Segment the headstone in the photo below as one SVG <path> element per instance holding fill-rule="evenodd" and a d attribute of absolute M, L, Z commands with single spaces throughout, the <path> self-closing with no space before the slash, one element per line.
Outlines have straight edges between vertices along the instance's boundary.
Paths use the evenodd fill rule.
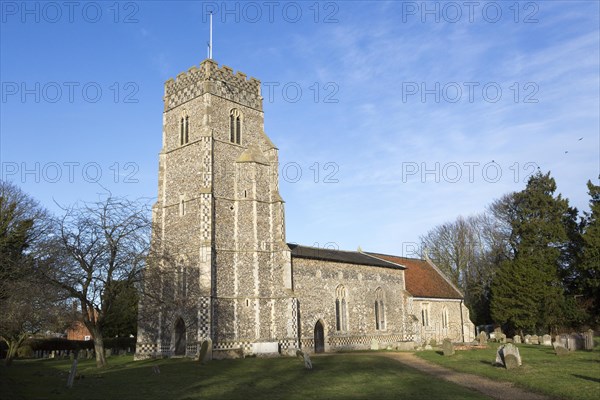
<path fill-rule="evenodd" d="M 524 343 L 527 344 L 531 344 L 531 335 L 525 335 L 524 338 Z"/>
<path fill-rule="evenodd" d="M 70 361 L 73 361 L 75 358 L 75 356 L 73 352 L 71 352 L 70 351 L 69 356 Z"/>
<path fill-rule="evenodd" d="M 513 343 L 518 344 L 522 343 L 521 342 L 521 337 L 519 335 L 515 335 L 513 338 Z"/>
<path fill-rule="evenodd" d="M 376 339 L 372 339 L 371 344 L 371 350 L 379 350 L 379 344 L 377 340 Z"/>
<path fill-rule="evenodd" d="M 105 351 L 105 355 L 106 357 L 110 357 L 112 354 L 112 349 L 106 349 Z"/>
<path fill-rule="evenodd" d="M 551 336 L 547 334 L 546 334 L 542 336 L 541 344 L 545 346 L 550 346 L 552 345 Z"/>
<path fill-rule="evenodd" d="M 428 344 L 424 346 L 424 350 L 431 350 L 433 349 L 431 345 Z"/>
<path fill-rule="evenodd" d="M 78 362 L 76 358 L 73 362 L 68 378 L 67 385 L 68 388 L 71 388 L 73 385 L 77 369 L 77 364 Z"/>
<path fill-rule="evenodd" d="M 532 337 L 531 335 L 530 342 L 532 344 L 537 345 L 541 344 L 539 342 L 539 339 L 537 335 L 533 335 Z"/>
<path fill-rule="evenodd" d="M 506 335 L 503 333 L 498 333 L 496 336 L 499 343 L 506 343 Z"/>
<path fill-rule="evenodd" d="M 50 354 L 49 358 L 54 359 L 56 355 L 55 356 L 55 352 L 54 350 L 50 352 Z"/>
<path fill-rule="evenodd" d="M 573 333 L 567 336 L 567 348 L 571 351 L 579 350 L 584 349 L 585 343 L 584 337 L 582 335 L 575 333 Z"/>
<path fill-rule="evenodd" d="M 557 356 L 565 356 L 569 354 L 569 350 L 561 344 L 559 342 L 555 341 L 553 344 L 554 349 Z"/>
<path fill-rule="evenodd" d="M 443 344 L 443 352 L 444 356 L 451 356 L 455 354 L 454 346 L 453 345 L 450 339 L 444 339 Z"/>
<path fill-rule="evenodd" d="M 522 365 L 520 354 L 518 348 L 511 343 L 500 346 L 497 351 L 495 364 L 498 365 L 503 366 L 507 369 L 512 369 Z"/>
<path fill-rule="evenodd" d="M 478 340 L 480 345 L 484 345 L 487 344 L 488 337 L 486 332 L 484 331 L 482 331 L 478 336 Z"/>
<path fill-rule="evenodd" d="M 587 350 L 593 350 L 594 346 L 594 331 L 590 328 L 588 331 L 584 333 L 584 349 Z"/>
<path fill-rule="evenodd" d="M 303 350 L 298 349 L 296 352 L 296 355 L 303 358 L 304 364 L 306 369 L 312 369 L 312 363 L 308 354 L 308 353 L 301 351 Z"/>
<path fill-rule="evenodd" d="M 199 357 L 199 361 L 203 364 L 204 364 L 212 359 L 212 342 L 209 338 L 208 340 L 204 340 L 201 345 Z"/>

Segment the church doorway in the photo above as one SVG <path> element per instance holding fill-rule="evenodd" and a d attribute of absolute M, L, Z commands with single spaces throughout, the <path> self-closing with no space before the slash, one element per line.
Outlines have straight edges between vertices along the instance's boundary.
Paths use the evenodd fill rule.
<path fill-rule="evenodd" d="M 185 323 L 181 317 L 175 322 L 175 342 L 174 355 L 179 356 L 184 356 L 186 353 L 186 334 Z"/>
<path fill-rule="evenodd" d="M 320 353 L 324 352 L 324 328 L 322 323 L 320 320 L 315 324 L 314 333 L 315 353 Z"/>

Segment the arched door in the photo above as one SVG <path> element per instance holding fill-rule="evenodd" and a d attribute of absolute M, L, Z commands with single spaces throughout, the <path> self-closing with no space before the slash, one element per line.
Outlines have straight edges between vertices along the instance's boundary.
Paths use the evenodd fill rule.
<path fill-rule="evenodd" d="M 179 318 L 175 325 L 175 345 L 174 354 L 181 356 L 186 354 L 186 335 L 185 324 L 182 318 Z"/>
<path fill-rule="evenodd" d="M 324 344 L 324 328 L 322 323 L 320 320 L 315 324 L 314 333 L 315 353 L 320 353 L 324 352 L 325 347 Z"/>

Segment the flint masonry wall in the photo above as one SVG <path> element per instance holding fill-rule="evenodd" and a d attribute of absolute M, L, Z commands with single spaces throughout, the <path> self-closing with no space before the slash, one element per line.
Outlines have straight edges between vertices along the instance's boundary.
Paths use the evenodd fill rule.
<path fill-rule="evenodd" d="M 292 262 L 294 281 L 294 292 L 298 299 L 301 324 L 299 333 L 303 350 L 314 352 L 314 330 L 316 322 L 321 320 L 325 329 L 325 351 L 369 349 L 373 340 L 377 341 L 381 347 L 404 340 L 404 278 L 402 270 L 366 266 L 293 257 Z M 343 284 L 347 292 L 348 331 L 336 331 L 336 288 Z M 375 313 L 376 288 L 382 288 L 384 295 L 385 329 L 376 330 Z"/>

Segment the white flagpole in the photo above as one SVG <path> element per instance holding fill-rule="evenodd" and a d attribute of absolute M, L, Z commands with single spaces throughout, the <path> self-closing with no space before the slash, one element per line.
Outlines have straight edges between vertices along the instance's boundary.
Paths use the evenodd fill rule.
<path fill-rule="evenodd" d="M 209 45 L 209 59 L 212 59 L 212 10 L 210 13 L 210 24 Z"/>

